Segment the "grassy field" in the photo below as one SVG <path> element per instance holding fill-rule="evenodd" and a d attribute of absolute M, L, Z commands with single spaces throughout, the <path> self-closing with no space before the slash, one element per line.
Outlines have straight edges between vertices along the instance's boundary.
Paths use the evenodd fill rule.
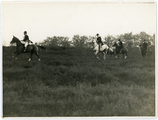
<path fill-rule="evenodd" d="M 12 59 L 11 52 L 16 49 L 13 47 L 3 47 L 3 117 L 58 117 L 83 116 L 87 117 L 102 116 L 108 117 L 109 116 L 155 116 L 155 58 L 154 53 L 150 56 L 143 59 L 138 48 L 134 48 L 130 49 L 126 60 L 121 58 L 117 59 L 108 55 L 106 61 L 95 59 L 93 52 L 89 49 L 65 48 L 59 47 L 47 48 L 47 52 L 41 50 L 41 59 L 40 63 L 34 54 L 32 62 L 28 62 L 29 54 L 21 54 L 17 60 Z"/>

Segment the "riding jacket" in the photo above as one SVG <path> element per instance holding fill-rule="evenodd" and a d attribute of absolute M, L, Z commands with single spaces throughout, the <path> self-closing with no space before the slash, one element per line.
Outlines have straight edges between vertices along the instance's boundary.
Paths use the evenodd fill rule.
<path fill-rule="evenodd" d="M 97 41 L 97 44 L 101 43 L 102 46 L 103 44 L 103 43 L 100 36 L 99 38 L 98 36 L 96 43 Z"/>
<path fill-rule="evenodd" d="M 123 48 L 123 44 L 120 40 L 119 44 L 121 48 Z"/>
<path fill-rule="evenodd" d="M 27 42 L 25 41 L 29 40 L 29 36 L 27 35 L 25 35 L 23 41 Z"/>

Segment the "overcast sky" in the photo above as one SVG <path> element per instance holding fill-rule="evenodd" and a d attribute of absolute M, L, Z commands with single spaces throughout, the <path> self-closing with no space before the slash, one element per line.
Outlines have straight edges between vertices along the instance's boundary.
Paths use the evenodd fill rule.
<path fill-rule="evenodd" d="M 156 4 L 153 2 L 94 2 L 52 2 L 2 2 L 2 24 L 3 30 L 2 28 L 3 45 L 9 45 L 13 35 L 17 37 L 21 40 L 23 39 L 23 31 L 27 31 L 30 38 L 33 42 L 40 42 L 48 37 L 59 36 L 66 36 L 72 38 L 75 34 L 82 35 L 93 36 L 99 33 L 103 37 L 107 36 L 108 34 L 113 35 L 117 35 L 132 32 L 135 34 L 139 33 L 143 31 L 151 35 L 155 34 L 156 28 Z"/>

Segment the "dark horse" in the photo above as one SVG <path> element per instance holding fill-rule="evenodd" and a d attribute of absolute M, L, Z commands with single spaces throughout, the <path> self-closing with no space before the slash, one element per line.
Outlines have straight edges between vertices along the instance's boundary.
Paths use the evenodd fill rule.
<path fill-rule="evenodd" d="M 148 51 L 147 46 L 148 46 L 147 43 L 144 43 L 138 46 L 140 46 L 142 56 L 145 58 L 147 54 L 147 49 Z"/>
<path fill-rule="evenodd" d="M 127 57 L 127 55 L 128 49 L 125 47 L 121 48 L 121 46 L 120 46 L 115 42 L 113 46 L 117 47 L 116 48 L 116 56 L 114 57 L 118 58 L 118 55 L 121 54 L 122 54 L 124 59 L 128 58 Z"/>
<path fill-rule="evenodd" d="M 39 62 L 40 60 L 40 59 L 38 51 L 38 47 L 39 47 L 45 50 L 46 49 L 42 46 L 36 46 L 35 44 L 29 45 L 27 47 L 26 52 L 24 52 L 24 44 L 22 44 L 20 40 L 14 36 L 13 35 L 12 42 L 11 40 L 10 44 L 16 43 L 16 50 L 17 51 L 13 52 L 12 56 L 14 59 L 14 56 L 16 60 L 17 58 L 17 56 L 21 53 L 30 53 L 30 57 L 28 61 L 31 61 L 33 53 L 35 53 L 37 55 Z M 16 56 L 13 55 L 14 53 L 15 55 Z"/>

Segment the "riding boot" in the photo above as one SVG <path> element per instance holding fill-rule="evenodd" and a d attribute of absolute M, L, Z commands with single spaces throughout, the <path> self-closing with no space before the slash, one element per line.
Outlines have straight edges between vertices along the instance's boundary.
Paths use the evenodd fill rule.
<path fill-rule="evenodd" d="M 100 49 L 101 47 L 100 43 L 99 45 L 99 53 L 101 50 Z"/>
<path fill-rule="evenodd" d="M 24 52 L 26 52 L 26 48 L 24 48 Z"/>

